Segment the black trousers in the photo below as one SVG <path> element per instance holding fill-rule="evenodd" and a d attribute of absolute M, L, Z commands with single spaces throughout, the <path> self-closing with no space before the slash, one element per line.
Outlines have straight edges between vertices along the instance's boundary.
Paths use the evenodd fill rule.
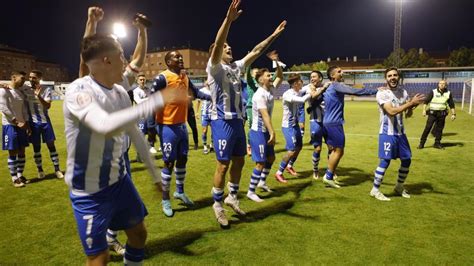
<path fill-rule="evenodd" d="M 445 119 L 447 115 L 447 111 L 446 110 L 442 111 L 434 111 L 430 110 L 429 112 L 428 110 L 428 118 L 423 132 L 420 140 L 420 144 L 424 145 L 431 130 L 433 127 L 432 133 L 434 134 L 435 138 L 435 144 L 440 144 L 444 127 L 445 125 Z"/>
<path fill-rule="evenodd" d="M 191 108 L 188 108 L 188 112 L 187 121 L 192 131 L 193 139 L 195 145 L 198 145 L 198 137 L 199 139 L 198 133 L 195 116 L 195 113 L 193 107 L 189 107 Z"/>

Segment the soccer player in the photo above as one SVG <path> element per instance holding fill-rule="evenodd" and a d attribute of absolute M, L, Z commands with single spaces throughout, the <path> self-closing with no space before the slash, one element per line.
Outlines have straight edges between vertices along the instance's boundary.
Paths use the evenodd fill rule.
<path fill-rule="evenodd" d="M 258 83 L 255 79 L 258 68 L 251 68 L 251 66 L 250 66 L 246 68 L 246 79 L 247 85 L 243 91 L 246 95 L 245 113 L 246 121 L 247 119 L 249 130 L 252 126 L 253 116 L 252 100 L 254 93 L 257 91 L 258 87 Z M 247 144 L 247 155 L 251 156 L 250 137 Z"/>
<path fill-rule="evenodd" d="M 385 90 L 381 90 L 377 93 L 376 97 L 380 113 L 379 148 L 379 155 L 380 161 L 378 166 L 375 171 L 373 187 L 369 195 L 381 201 L 390 201 L 390 198 L 386 197 L 379 189 L 386 171 L 391 161 L 400 158 L 401 164 L 398 173 L 398 179 L 394 189 L 395 193 L 405 198 L 411 198 L 403 185 L 409 172 L 409 168 L 411 163 L 411 151 L 405 132 L 403 120 L 404 112 L 408 118 L 412 115 L 412 110 L 425 100 L 424 94 L 417 94 L 410 100 L 407 91 L 399 86 L 400 74 L 397 68 L 389 68 L 385 70 L 385 78 L 389 88 Z"/>
<path fill-rule="evenodd" d="M 8 166 L 14 187 L 24 187 L 28 181 L 22 174 L 25 162 L 25 149 L 28 145 L 28 134 L 31 133 L 29 125 L 28 116 L 26 109 L 24 95 L 20 89 L 24 85 L 26 72 L 16 71 L 11 72 L 11 80 L 10 85 L 6 86 L 2 85 L 0 89 L 0 110 L 2 114 L 2 150 L 8 150 L 9 155 L 8 158 Z"/>
<path fill-rule="evenodd" d="M 162 209 L 165 216 L 172 217 L 174 213 L 171 205 L 169 191 L 172 172 L 174 170 L 176 177 L 176 185 L 177 191 L 174 192 L 173 197 L 182 201 L 185 205 L 190 206 L 194 205 L 193 201 L 184 193 L 184 184 L 186 173 L 186 166 L 188 155 L 189 146 L 188 133 L 186 124 L 188 112 L 188 105 L 192 102 L 188 99 L 178 104 L 174 103 L 166 104 L 162 110 L 156 113 L 155 119 L 157 124 L 156 129 L 160 138 L 164 164 L 161 174 L 163 187 L 162 198 Z M 194 97 L 210 100 L 210 95 L 203 94 L 196 89 L 187 76 L 182 70 L 184 69 L 183 56 L 177 51 L 170 51 L 164 57 L 167 69 L 158 75 L 153 81 L 152 90 L 157 91 L 168 88 L 186 93 L 192 93 Z"/>
<path fill-rule="evenodd" d="M 256 164 L 251 176 L 249 188 L 247 195 L 248 198 L 256 202 L 264 201 L 255 192 L 256 186 L 261 187 L 264 191 L 271 192 L 270 188 L 266 185 L 266 178 L 268 175 L 275 158 L 274 148 L 276 136 L 271 120 L 274 104 L 273 89 L 279 87 L 283 80 L 283 73 L 282 68 L 278 62 L 279 61 L 277 51 L 272 51 L 267 55 L 271 60 L 277 63 L 276 77 L 272 82 L 272 76 L 269 70 L 265 68 L 258 70 L 255 77 L 259 85 L 257 90 L 252 98 L 252 115 L 253 119 L 251 129 L 249 133 L 250 144 L 252 149 L 252 159 Z"/>
<path fill-rule="evenodd" d="M 63 178 L 64 176 L 59 166 L 59 157 L 55 145 L 55 135 L 51 121 L 47 110 L 51 107 L 51 88 L 41 88 L 40 81 L 42 77 L 42 72 L 38 70 L 32 70 L 29 74 L 29 79 L 31 87 L 23 87 L 23 91 L 25 95 L 31 130 L 30 141 L 32 143 L 34 152 L 34 158 L 38 172 L 38 178 L 41 179 L 45 177 L 42 163 L 41 146 L 41 140 L 46 143 L 50 153 L 50 157 L 54 166 L 56 178 Z"/>
<path fill-rule="evenodd" d="M 131 85 L 134 81 L 140 69 L 144 62 L 147 48 L 147 30 L 137 17 L 133 22 L 133 25 L 137 28 L 138 32 L 137 43 L 132 57 L 132 61 L 128 64 L 124 71 L 120 85 L 129 92 L 132 90 Z M 104 11 L 98 7 L 90 7 L 88 10 L 88 18 L 87 20 L 84 34 L 84 38 L 94 35 L 96 33 L 97 23 L 103 19 Z M 107 235 L 107 239 L 109 246 L 115 250 L 119 254 L 124 255 L 122 254 L 126 251 L 117 239 L 117 232 L 112 230 L 108 230 Z M 125 167 L 130 175 L 131 177 L 131 170 L 128 152 L 130 145 L 130 139 L 126 133 L 124 139 L 126 145 L 123 145 L 123 151 L 124 155 Z M 89 69 L 81 57 L 80 60 L 79 77 L 83 77 L 89 73 Z M 138 14 L 142 19 L 146 19 L 146 15 Z M 156 150 L 150 150 L 151 153 L 156 153 Z"/>
<path fill-rule="evenodd" d="M 286 147 L 287 153 L 283 158 L 275 175 L 276 181 L 283 183 L 288 183 L 282 172 L 286 169 L 291 175 L 296 176 L 298 175 L 292 166 L 296 160 L 302 147 L 302 138 L 300 129 L 298 123 L 299 106 L 303 103 L 307 101 L 312 97 L 316 97 L 316 91 L 311 91 L 303 96 L 298 96 L 302 88 L 303 84 L 300 74 L 290 74 L 288 81 L 290 87 L 282 96 L 283 113 L 282 122 L 282 131 L 286 141 Z"/>
<path fill-rule="evenodd" d="M 328 161 L 328 167 L 322 181 L 328 186 L 334 188 L 341 188 L 334 180 L 334 175 L 338 164 L 344 153 L 345 142 L 345 138 L 343 126 L 344 122 L 344 95 L 355 95 L 359 96 L 366 95 L 373 95 L 377 93 L 377 89 L 356 89 L 348 86 L 343 83 L 343 74 L 342 69 L 337 66 L 332 66 L 328 68 L 327 73 L 329 79 L 332 83 L 323 94 L 325 105 L 325 110 L 323 118 L 323 129 L 326 136 L 327 137 L 326 142 L 331 151 Z"/>
<path fill-rule="evenodd" d="M 158 153 L 154 147 L 154 145 L 156 138 L 156 132 L 154 118 L 153 116 L 147 118 L 143 118 L 139 121 L 138 126 L 141 131 L 144 135 L 148 135 L 147 139 L 150 146 L 150 153 L 154 154 Z M 140 104 L 142 102 L 147 100 L 151 93 L 151 89 L 145 86 L 146 78 L 144 74 L 139 74 L 137 77 L 137 82 L 138 86 L 133 90 L 133 99 L 136 104 Z M 141 160 L 137 154 L 137 161 L 141 163 Z"/>
<path fill-rule="evenodd" d="M 242 71 L 261 55 L 264 51 L 285 29 L 286 21 L 282 22 L 271 35 L 252 49 L 243 59 L 233 62 L 232 50 L 230 45 L 226 42 L 231 24 L 239 17 L 242 12 L 239 8 L 241 0 L 233 0 L 228 10 L 225 18 L 210 49 L 210 59 L 207 66 L 208 80 L 212 97 L 211 124 L 212 136 L 217 158 L 217 162 L 212 191 L 214 202 L 213 207 L 218 223 L 225 228 L 229 225 L 223 206 L 225 175 L 230 167 L 230 181 L 228 185 L 230 194 L 224 201 L 229 206 L 239 215 L 245 215 L 245 212 L 241 210 L 237 196 L 246 150 L 246 142 L 242 112 L 242 105 L 241 101 L 242 87 L 240 79 Z"/>
<path fill-rule="evenodd" d="M 210 116 L 210 111 L 211 103 L 213 103 L 209 100 L 198 100 L 197 102 L 197 106 L 196 110 L 200 110 L 201 116 L 200 114 L 202 130 L 203 152 L 204 154 L 208 154 L 211 151 L 212 147 L 212 141 L 208 148 L 207 141 L 207 134 L 209 126 L 211 121 Z M 203 87 L 199 90 L 203 93 L 210 95 L 210 92 L 209 87 L 206 80 Z"/>
<path fill-rule="evenodd" d="M 65 180 L 70 188 L 70 196 L 78 230 L 84 250 L 87 255 L 87 264 L 106 264 L 108 257 L 107 228 L 114 230 L 125 230 L 128 238 L 124 258 L 124 264 L 141 265 L 144 257 L 144 247 L 147 233 L 143 221 L 147 211 L 130 178 L 125 166 L 123 149 L 126 144 L 123 134 L 127 134 L 133 142 L 160 190 L 160 177 L 154 166 L 148 150 L 148 145 L 135 124 L 140 118 L 152 115 L 153 111 L 164 106 L 164 101 L 171 102 L 187 98 L 179 91 L 165 89 L 149 97 L 147 101 L 132 107 L 126 90 L 119 84 L 122 80 L 122 74 L 126 64 L 121 45 L 111 36 L 95 34 L 82 40 L 81 55 L 89 70 L 89 75 L 74 81 L 67 89 L 63 106 L 68 157 Z"/>
<path fill-rule="evenodd" d="M 313 178 L 318 181 L 319 177 L 319 165 L 321 149 L 323 134 L 323 123 L 322 125 L 324 109 L 323 108 L 323 99 L 322 94 L 331 83 L 327 83 L 322 86 L 323 76 L 320 71 L 312 71 L 310 75 L 310 84 L 303 87 L 302 91 L 316 91 L 319 95 L 309 101 L 309 106 L 307 109 L 310 116 L 310 131 L 311 137 L 310 144 L 313 145 L 314 149 L 312 157 L 313 171 Z"/>

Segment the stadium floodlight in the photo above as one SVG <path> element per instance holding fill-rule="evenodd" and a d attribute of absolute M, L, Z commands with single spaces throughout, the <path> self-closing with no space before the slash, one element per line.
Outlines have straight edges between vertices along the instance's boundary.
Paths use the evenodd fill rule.
<path fill-rule="evenodd" d="M 401 45 L 401 35 L 402 15 L 402 8 L 403 0 L 397 0 L 395 4 L 395 17 L 394 28 L 394 32 L 393 53 L 394 51 L 396 57 L 395 61 L 395 66 L 398 67 L 400 66 L 401 57 L 400 53 Z"/>
<path fill-rule="evenodd" d="M 113 34 L 118 38 L 125 38 L 126 36 L 126 30 L 124 24 L 118 22 L 113 24 Z"/>

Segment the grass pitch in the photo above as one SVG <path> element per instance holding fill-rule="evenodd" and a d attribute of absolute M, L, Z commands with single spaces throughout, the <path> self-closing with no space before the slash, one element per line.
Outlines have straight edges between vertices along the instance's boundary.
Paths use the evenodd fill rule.
<path fill-rule="evenodd" d="M 346 151 L 336 172 L 345 186 L 338 190 L 325 188 L 321 181 L 312 181 L 311 148 L 309 144 L 309 121 L 304 138 L 304 147 L 295 166 L 302 176 L 290 180 L 286 186 L 278 183 L 272 178 L 284 152 L 284 139 L 281 133 L 281 102 L 275 102 L 273 123 L 277 131 L 276 160 L 267 182 L 276 191 L 270 194 L 258 192 L 266 200 L 262 203 L 254 203 L 245 197 L 254 163 L 247 157 L 241 183 L 241 207 L 249 213 L 245 219 L 231 218 L 231 230 L 222 230 L 216 223 L 212 209 L 211 187 L 215 164 L 215 154 L 203 155 L 201 150 L 190 150 L 185 189 L 197 205 L 191 211 L 175 201 L 171 201 L 176 213 L 173 218 L 166 218 L 161 211 L 161 197 L 155 190 L 143 164 L 132 163 L 133 180 L 150 212 L 145 221 L 148 231 L 145 265 L 168 264 L 396 264 L 441 264 L 474 265 L 474 170 L 474 118 L 459 110 L 457 121 L 447 121 L 443 141 L 447 149 L 438 150 L 431 147 L 434 139 L 429 139 L 424 150 L 416 150 L 425 122 L 420 109 L 415 110 L 415 117 L 405 121 L 413 156 L 406 187 L 412 196 L 411 200 L 397 197 L 391 192 L 396 180 L 399 161 L 393 161 L 387 171 L 381 190 L 393 200 L 389 202 L 380 202 L 368 196 L 377 162 L 378 109 L 375 102 L 346 102 Z M 50 175 L 44 180 L 32 183 L 21 189 L 13 188 L 7 167 L 7 151 L 0 153 L 0 192 L 2 196 L 0 203 L 0 264 L 37 265 L 84 265 L 85 258 L 76 230 L 66 184 Z M 66 153 L 61 102 L 54 102 L 50 112 L 57 137 L 56 147 L 59 153 L 61 166 L 65 167 Z M 25 176 L 31 179 L 37 176 L 31 146 L 27 151 Z M 47 173 L 54 173 L 46 146 L 43 147 L 43 164 Z M 122 265 L 121 257 L 111 254 L 112 264 Z M 326 169 L 327 159 L 323 156 L 319 167 Z M 123 243 L 125 236 L 122 231 L 118 237 Z M 133 148 L 129 156 L 135 158 Z M 157 166 L 163 163 L 157 159 Z M 328 150 L 324 146 L 323 155 Z M 229 211 L 228 218 L 234 213 Z"/>

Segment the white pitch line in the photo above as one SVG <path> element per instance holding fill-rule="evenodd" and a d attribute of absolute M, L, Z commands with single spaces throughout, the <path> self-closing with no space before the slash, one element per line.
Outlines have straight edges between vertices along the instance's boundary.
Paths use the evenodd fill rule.
<path fill-rule="evenodd" d="M 474 143 L 474 141 L 472 140 L 458 140 L 448 139 L 450 140 L 443 139 L 443 142 L 461 142 L 470 143 Z M 378 137 L 378 135 L 360 134 L 346 134 L 344 135 L 352 136 L 369 137 L 379 138 Z M 415 140 L 419 140 L 419 138 L 413 137 L 406 137 L 409 139 Z"/>

